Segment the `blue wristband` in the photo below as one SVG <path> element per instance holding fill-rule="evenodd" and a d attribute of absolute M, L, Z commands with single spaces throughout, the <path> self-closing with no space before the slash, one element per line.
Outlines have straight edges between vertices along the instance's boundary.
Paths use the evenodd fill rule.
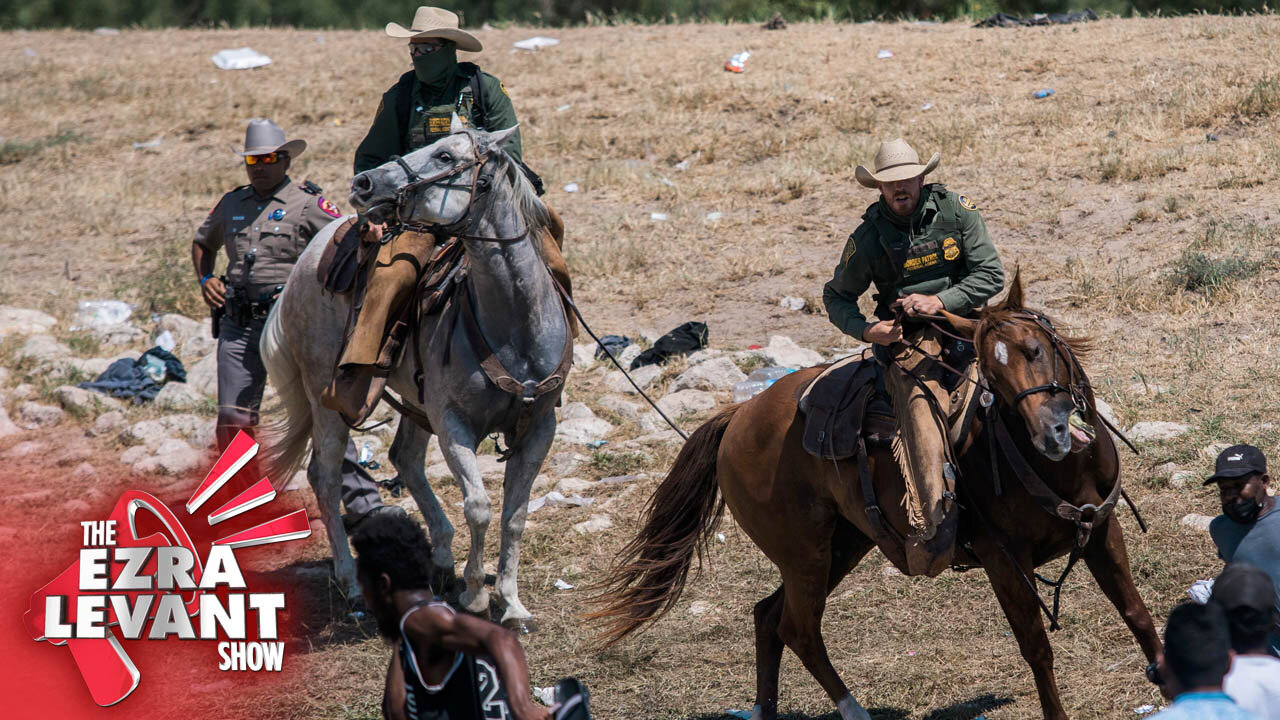
<path fill-rule="evenodd" d="M 212 274 L 207 274 L 201 278 L 199 282 L 200 285 L 202 288 L 206 281 L 212 277 Z"/>

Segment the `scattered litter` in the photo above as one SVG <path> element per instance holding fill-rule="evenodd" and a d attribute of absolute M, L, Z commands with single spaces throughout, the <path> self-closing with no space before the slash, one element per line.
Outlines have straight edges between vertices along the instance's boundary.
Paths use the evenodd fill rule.
<path fill-rule="evenodd" d="M 531 514 L 544 507 L 551 507 L 559 505 L 569 505 L 582 507 L 591 505 L 595 500 L 591 498 L 584 498 L 577 494 L 566 497 L 559 492 L 553 490 L 544 495 L 529 502 L 527 512 Z"/>
<path fill-rule="evenodd" d="M 706 221 L 713 222 L 722 219 L 724 213 L 717 211 L 707 212 L 704 218 Z"/>
<path fill-rule="evenodd" d="M 136 142 L 132 143 L 132 148 L 135 150 L 139 150 L 158 147 L 162 144 L 162 137 L 157 137 L 151 140 L 142 142 Z"/>
<path fill-rule="evenodd" d="M 558 45 L 561 41 L 558 39 L 541 36 L 537 36 L 513 43 L 514 47 L 521 50 L 536 51 L 546 47 L 550 47 Z"/>
<path fill-rule="evenodd" d="M 167 352 L 171 353 L 176 345 L 176 343 L 170 331 L 166 329 L 157 336 L 154 342 L 154 344 Z"/>
<path fill-rule="evenodd" d="M 29 48 L 24 48 L 23 52 L 25 56 L 30 57 L 37 57 L 37 52 L 33 48 L 27 47 Z"/>
<path fill-rule="evenodd" d="M 1033 95 L 1036 99 L 1042 99 L 1051 96 L 1056 92 L 1051 88 L 1047 88 L 1035 92 Z"/>
<path fill-rule="evenodd" d="M 682 324 L 660 337 L 652 347 L 642 353 L 630 363 L 629 369 L 633 370 L 646 365 L 662 363 L 673 357 L 687 355 L 708 346 L 709 342 L 709 333 L 706 324 L 694 320 Z"/>
<path fill-rule="evenodd" d="M 115 300 L 104 300 L 100 301 L 79 301 L 70 329 L 72 331 L 101 329 L 126 322 L 132 313 L 132 308 L 126 303 Z"/>
<path fill-rule="evenodd" d="M 358 456 L 358 462 L 362 467 L 373 458 L 373 451 L 370 441 L 365 441 L 361 447 Z"/>
<path fill-rule="evenodd" d="M 724 70 L 736 73 L 741 73 L 745 70 L 745 65 L 751 54 L 749 51 L 744 51 L 734 55 L 725 63 Z"/>
<path fill-rule="evenodd" d="M 326 38 L 322 35 L 315 35 L 315 42 L 318 44 L 326 44 Z"/>
<path fill-rule="evenodd" d="M 574 585 L 568 583 L 562 579 L 557 579 L 554 584 L 554 587 L 559 590 L 569 590 L 574 589 Z"/>
<path fill-rule="evenodd" d="M 132 398 L 135 404 L 154 399 L 161 389 L 161 384 L 167 379 L 185 383 L 187 377 L 185 368 L 177 357 L 159 347 L 153 347 L 136 360 L 124 358 L 115 361 L 93 381 L 80 383 L 77 387 L 98 392 L 118 398 Z"/>
<path fill-rule="evenodd" d="M 677 184 L 669 179 L 663 176 L 658 176 L 660 181 L 665 185 L 676 188 Z"/>
<path fill-rule="evenodd" d="M 906 654 L 908 656 L 914 656 L 918 653 L 912 649 L 911 651 L 907 651 Z"/>
<path fill-rule="evenodd" d="M 103 36 L 115 36 L 120 34 L 120 30 L 106 26 L 93 29 L 93 34 Z"/>
<path fill-rule="evenodd" d="M 1217 134 L 1210 133 L 1206 135 L 1206 142 L 1218 142 L 1219 138 Z"/>
<path fill-rule="evenodd" d="M 609 443 L 605 440 L 593 440 L 586 443 L 590 448 L 597 449 L 604 446 Z"/>
<path fill-rule="evenodd" d="M 1113 129 L 1108 132 L 1106 136 L 1108 138 L 1113 138 L 1117 137 L 1118 133 L 1115 129 Z"/>
<path fill-rule="evenodd" d="M 350 612 L 347 615 L 347 616 L 357 621 L 363 620 L 365 617 L 365 612 L 357 610 Z"/>
<path fill-rule="evenodd" d="M 1133 709 L 1135 714 L 1144 715 L 1148 714 L 1155 711 L 1155 706 L 1150 704 L 1144 704 Z"/>
<path fill-rule="evenodd" d="M 746 347 L 747 350 L 758 350 L 763 349 L 763 346 L 759 344 L 752 344 Z"/>
<path fill-rule="evenodd" d="M 563 191 L 567 193 L 577 193 L 580 189 L 579 185 L 575 182 L 571 182 L 563 186 Z"/>
<path fill-rule="evenodd" d="M 728 710 L 725 714 L 733 717 L 740 718 L 743 720 L 750 720 L 752 714 L 748 711 L 742 710 Z"/>
<path fill-rule="evenodd" d="M 569 110 L 572 106 L 572 104 L 564 104 L 556 108 L 556 112 L 563 112 Z"/>
<path fill-rule="evenodd" d="M 1206 604 L 1210 599 L 1214 583 L 1213 579 L 1201 580 L 1196 581 L 1188 588 L 1187 593 L 1192 600 L 1199 604 Z"/>
<path fill-rule="evenodd" d="M 804 309 L 807 303 L 803 298 L 792 296 L 783 296 L 779 302 L 779 306 L 785 309 L 795 311 L 799 311 Z"/>
<path fill-rule="evenodd" d="M 795 371 L 795 368 L 779 367 L 758 368 L 748 375 L 746 380 L 736 383 L 733 388 L 734 403 L 743 402 L 753 397 L 772 385 L 780 378 Z"/>
<path fill-rule="evenodd" d="M 722 543 L 726 543 L 726 538 L 725 533 L 721 532 L 717 532 L 715 537 L 718 542 Z"/>
<path fill-rule="evenodd" d="M 780 12 L 776 12 L 770 20 L 763 24 L 762 28 L 768 30 L 785 30 L 787 27 L 787 22 Z"/>
<path fill-rule="evenodd" d="M 667 221 L 669 218 L 668 214 L 659 212 L 651 212 L 650 217 L 651 221 L 660 222 Z"/>
<path fill-rule="evenodd" d="M 894 53 L 887 49 L 881 49 L 877 54 L 877 59 L 888 59 L 894 57 Z"/>
<path fill-rule="evenodd" d="M 923 111 L 928 111 L 934 107 L 933 103 L 927 102 L 922 105 L 920 109 Z"/>
<path fill-rule="evenodd" d="M 223 50 L 210 57 L 217 67 L 224 70 L 237 70 L 250 69 L 267 65 L 271 63 L 271 58 L 248 47 L 244 48 Z"/>
<path fill-rule="evenodd" d="M 545 706 L 552 706 L 555 702 L 555 687 L 533 687 L 533 693 L 535 698 Z"/>
<path fill-rule="evenodd" d="M 610 334 L 602 336 L 599 340 L 599 346 L 594 353 L 597 360 L 605 360 L 610 354 L 617 358 L 620 353 L 628 346 L 635 343 L 631 338 L 624 336 Z"/>

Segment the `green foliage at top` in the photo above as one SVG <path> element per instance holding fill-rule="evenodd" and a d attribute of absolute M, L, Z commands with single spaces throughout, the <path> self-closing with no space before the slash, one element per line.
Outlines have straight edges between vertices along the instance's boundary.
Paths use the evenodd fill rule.
<path fill-rule="evenodd" d="M 978 19 L 1000 11 L 1022 15 L 1078 10 L 1087 7 L 1119 15 L 1160 13 L 1221 12 L 1267 12 L 1266 0 L 998 0 L 457 0 L 440 3 L 463 15 L 464 24 L 473 26 L 485 22 L 511 22 L 556 25 L 702 20 L 717 21 L 763 21 L 780 11 L 787 20 L 862 20 L 878 18 L 914 18 L 944 20 L 965 16 Z M 333 0 L 20 0 L 0 3 L 0 29 L 67 27 L 89 29 L 101 26 L 121 27 L 284 26 L 315 28 L 381 28 L 388 20 L 408 24 L 421 0 L 366 0 L 358 4 Z"/>

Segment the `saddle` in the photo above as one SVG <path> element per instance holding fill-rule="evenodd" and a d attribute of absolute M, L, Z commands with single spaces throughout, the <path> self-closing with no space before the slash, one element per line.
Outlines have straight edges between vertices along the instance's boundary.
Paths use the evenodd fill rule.
<path fill-rule="evenodd" d="M 324 289 L 335 294 L 346 294 L 351 292 L 355 287 L 361 264 L 362 233 L 357 221 L 353 218 L 338 228 L 324 249 L 317 267 L 317 279 Z"/>
<path fill-rule="evenodd" d="M 796 395 L 798 411 L 805 416 L 802 440 L 805 451 L 817 457 L 828 460 L 844 460 L 859 454 L 859 439 L 874 445 L 889 446 L 897 430 L 895 414 L 882 389 L 877 387 L 877 373 L 876 362 L 869 352 L 848 357 L 831 364 L 810 382 L 797 389 Z M 967 381 L 957 380 L 951 398 L 948 439 L 953 447 L 959 443 L 976 410 L 976 383 L 978 370 L 975 362 L 966 369 Z"/>

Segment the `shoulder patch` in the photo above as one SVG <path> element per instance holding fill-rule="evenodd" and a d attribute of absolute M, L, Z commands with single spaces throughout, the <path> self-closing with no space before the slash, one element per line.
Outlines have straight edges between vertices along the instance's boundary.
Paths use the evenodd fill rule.
<path fill-rule="evenodd" d="M 499 87 L 503 94 L 508 96 L 509 98 L 509 94 L 505 87 L 504 83 L 499 79 L 498 81 Z"/>
<path fill-rule="evenodd" d="M 848 239 L 842 253 L 841 260 L 842 265 L 846 264 L 852 256 L 856 253 L 857 245 L 855 235 L 851 234 Z"/>
<path fill-rule="evenodd" d="M 977 210 L 977 206 L 967 195 L 958 195 L 958 203 L 964 208 L 971 211 Z"/>
<path fill-rule="evenodd" d="M 323 197 L 319 197 L 317 203 L 320 210 L 331 217 L 338 218 L 342 217 L 342 213 L 329 201 Z"/>

